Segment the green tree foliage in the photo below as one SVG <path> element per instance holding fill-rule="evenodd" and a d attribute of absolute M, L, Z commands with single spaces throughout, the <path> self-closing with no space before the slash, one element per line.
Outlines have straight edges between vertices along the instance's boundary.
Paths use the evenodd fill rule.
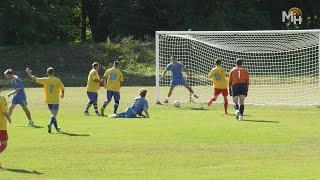
<path fill-rule="evenodd" d="M 320 0 L 196 0 L 88 0 L 0 0 L 0 44 L 49 43 L 56 41 L 68 43 L 83 42 L 91 39 L 96 42 L 102 42 L 110 38 L 126 37 L 131 36 L 139 39 L 143 39 L 147 36 L 153 36 L 155 30 L 254 30 L 277 29 L 297 29 L 320 28 Z M 303 9 L 303 24 L 300 26 L 294 26 L 281 22 L 281 12 L 295 6 Z"/>

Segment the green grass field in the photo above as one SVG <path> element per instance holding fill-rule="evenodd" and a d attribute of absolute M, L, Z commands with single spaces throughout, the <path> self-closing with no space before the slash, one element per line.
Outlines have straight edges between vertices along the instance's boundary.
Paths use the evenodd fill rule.
<path fill-rule="evenodd" d="M 26 119 L 20 106 L 15 110 L 12 118 L 13 122 L 9 129 L 9 145 L 7 150 L 0 155 L 0 162 L 4 168 L 0 170 L 0 179 L 107 179 L 253 179 L 320 179 L 320 108 L 309 108 L 301 110 L 269 107 L 267 108 L 251 106 L 246 108 L 245 121 L 240 122 L 230 115 L 224 115 L 220 104 L 208 109 L 204 104 L 183 104 L 181 108 L 154 105 L 154 89 L 150 88 L 149 97 L 151 119 L 109 119 L 105 117 L 90 116 L 86 117 L 81 114 L 87 100 L 84 88 L 66 88 L 66 98 L 61 103 L 60 113 L 58 119 L 64 133 L 47 134 L 47 128 L 30 128 L 25 126 Z M 49 112 L 43 101 L 42 89 L 27 89 L 28 100 L 34 121 L 41 127 L 46 127 L 49 117 Z M 121 105 L 119 111 L 123 111 L 137 93 L 138 88 L 123 88 Z M 101 105 L 105 93 L 100 89 L 99 105 Z M 109 106 L 109 114 L 114 106 Z M 230 105 L 229 110 L 233 112 Z"/>

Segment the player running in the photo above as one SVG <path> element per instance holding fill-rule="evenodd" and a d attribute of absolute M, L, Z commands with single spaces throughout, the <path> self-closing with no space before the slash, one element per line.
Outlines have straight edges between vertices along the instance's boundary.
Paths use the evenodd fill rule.
<path fill-rule="evenodd" d="M 168 101 L 173 91 L 176 86 L 181 85 L 185 86 L 195 98 L 199 98 L 194 92 L 192 88 L 189 85 L 183 76 L 183 72 L 185 72 L 187 75 L 188 79 L 190 78 L 188 70 L 182 63 L 177 61 L 177 57 L 174 55 L 172 55 L 171 58 L 171 63 L 167 65 L 166 69 L 163 73 L 161 77 L 162 78 L 164 78 L 167 72 L 170 71 L 172 72 L 172 78 L 170 84 L 170 89 L 168 95 L 165 100 L 164 103 L 168 103 Z"/>
<path fill-rule="evenodd" d="M 94 62 L 92 65 L 92 69 L 88 75 L 87 84 L 86 89 L 87 87 L 87 95 L 89 99 L 89 101 L 87 104 L 87 106 L 84 112 L 84 115 L 89 115 L 89 108 L 93 105 L 96 115 L 98 115 L 99 117 L 100 114 L 98 110 L 97 102 L 98 98 L 98 90 L 100 87 L 100 80 L 98 72 L 99 72 L 99 64 L 98 62 Z"/>
<path fill-rule="evenodd" d="M 243 61 L 243 59 L 238 58 L 236 61 L 236 67 L 235 67 L 230 71 L 229 78 L 229 89 L 230 93 L 233 97 L 234 109 L 235 107 L 236 113 L 236 118 L 239 120 L 243 120 L 244 109 L 244 105 L 245 97 L 247 96 L 249 85 L 249 75 L 248 70 L 242 67 Z"/>
<path fill-rule="evenodd" d="M 61 98 L 64 98 L 64 85 L 61 80 L 57 77 L 54 76 L 54 68 L 50 67 L 47 70 L 47 77 L 39 78 L 35 77 L 31 72 L 33 72 L 28 68 L 26 68 L 26 71 L 29 77 L 35 82 L 39 84 L 43 85 L 45 92 L 45 103 L 48 104 L 48 109 L 49 109 L 51 113 L 51 117 L 48 126 L 48 133 L 51 133 L 51 127 L 53 124 L 57 132 L 60 132 L 61 128 L 58 125 L 57 120 L 57 116 L 59 108 L 59 100 L 60 102 L 59 94 Z"/>
<path fill-rule="evenodd" d="M 26 98 L 26 94 L 24 90 L 24 85 L 22 80 L 21 79 L 21 78 L 14 74 L 13 70 L 11 69 L 7 69 L 4 73 L 4 74 L 7 79 L 12 81 L 13 87 L 15 90 L 8 94 L 6 95 L 10 98 L 12 96 L 13 96 L 12 99 L 11 104 L 9 108 L 9 115 L 11 116 L 13 111 L 18 104 L 22 107 L 28 119 L 28 126 L 34 127 L 34 122 L 32 121 L 31 114 L 28 108 Z"/>
<path fill-rule="evenodd" d="M 222 68 L 220 59 L 216 59 L 215 61 L 216 67 L 213 68 L 208 75 L 208 77 L 212 80 L 214 89 L 214 94 L 212 98 L 208 101 L 208 106 L 212 105 L 217 99 L 220 94 L 222 93 L 224 100 L 224 106 L 225 114 L 227 114 L 228 101 L 227 97 L 228 95 L 227 84 L 226 73 L 224 69 Z"/>
<path fill-rule="evenodd" d="M 6 99 L 2 96 L 0 94 L 0 155 L 7 147 L 8 136 L 7 129 L 7 122 L 11 123 L 11 119 L 9 113 L 7 112 L 8 110 Z M 0 164 L 0 169 L 1 167 L 1 162 Z"/>
<path fill-rule="evenodd" d="M 104 83 L 107 90 L 106 94 L 106 98 L 104 102 L 103 106 L 101 109 L 101 115 L 104 116 L 104 113 L 105 109 L 110 102 L 111 102 L 113 96 L 115 102 L 114 107 L 114 114 L 116 114 L 120 101 L 120 89 L 122 85 L 123 81 L 123 75 L 121 71 L 120 70 L 120 66 L 119 61 L 115 61 L 113 67 L 107 70 L 106 71 L 103 78 L 104 79 Z"/>
<path fill-rule="evenodd" d="M 147 93 L 147 90 L 145 89 L 140 89 L 139 94 L 139 96 L 134 99 L 131 106 L 128 107 L 123 113 L 110 115 L 109 117 L 114 118 L 135 118 L 138 116 L 146 118 L 148 118 L 150 117 L 148 111 L 148 102 L 145 98 Z M 144 111 L 144 115 L 143 113 Z"/>

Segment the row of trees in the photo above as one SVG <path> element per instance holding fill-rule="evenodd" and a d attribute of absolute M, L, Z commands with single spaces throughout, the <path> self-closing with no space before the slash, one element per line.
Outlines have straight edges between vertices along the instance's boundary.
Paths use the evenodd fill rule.
<path fill-rule="evenodd" d="M 148 35 L 153 36 L 155 30 L 251 30 L 301 28 L 305 29 L 310 28 L 320 28 L 320 0 L 200 0 L 1 0 L 0 5 L 0 44 L 49 43 L 56 41 L 68 43 L 84 42 L 91 39 L 96 42 L 104 41 L 108 38 L 114 38 L 132 35 L 136 38 L 143 39 Z M 300 27 L 287 24 L 281 22 L 281 12 L 294 6 L 300 7 L 303 11 L 303 23 Z"/>

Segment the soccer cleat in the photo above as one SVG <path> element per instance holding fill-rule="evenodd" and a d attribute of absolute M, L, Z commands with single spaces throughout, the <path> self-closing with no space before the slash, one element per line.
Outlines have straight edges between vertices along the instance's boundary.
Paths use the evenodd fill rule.
<path fill-rule="evenodd" d="M 243 120 L 243 116 L 241 115 L 240 114 L 238 120 L 241 121 Z"/>
<path fill-rule="evenodd" d="M 100 109 L 101 116 L 104 116 L 104 113 L 105 109 L 103 108 Z"/>
<path fill-rule="evenodd" d="M 48 127 L 48 133 L 51 133 L 51 125 L 46 126 Z"/>
<path fill-rule="evenodd" d="M 98 112 L 96 112 L 97 117 L 98 116 L 100 116 L 102 115 Z"/>
<path fill-rule="evenodd" d="M 89 116 L 90 115 L 88 111 L 84 111 L 84 115 L 87 116 Z"/>
<path fill-rule="evenodd" d="M 240 113 L 239 110 L 236 110 L 236 119 L 239 120 Z"/>
<path fill-rule="evenodd" d="M 211 106 L 213 102 L 211 99 L 208 101 L 208 106 Z"/>
<path fill-rule="evenodd" d="M 29 121 L 27 125 L 30 127 L 35 127 L 34 122 L 33 121 Z"/>
<path fill-rule="evenodd" d="M 167 98 L 164 102 L 166 105 L 168 102 Z"/>
<path fill-rule="evenodd" d="M 112 114 L 107 116 L 109 117 L 107 118 L 116 118 L 117 116 L 117 114 Z"/>
<path fill-rule="evenodd" d="M 198 99 L 200 97 L 198 95 L 194 94 L 193 96 Z"/>

